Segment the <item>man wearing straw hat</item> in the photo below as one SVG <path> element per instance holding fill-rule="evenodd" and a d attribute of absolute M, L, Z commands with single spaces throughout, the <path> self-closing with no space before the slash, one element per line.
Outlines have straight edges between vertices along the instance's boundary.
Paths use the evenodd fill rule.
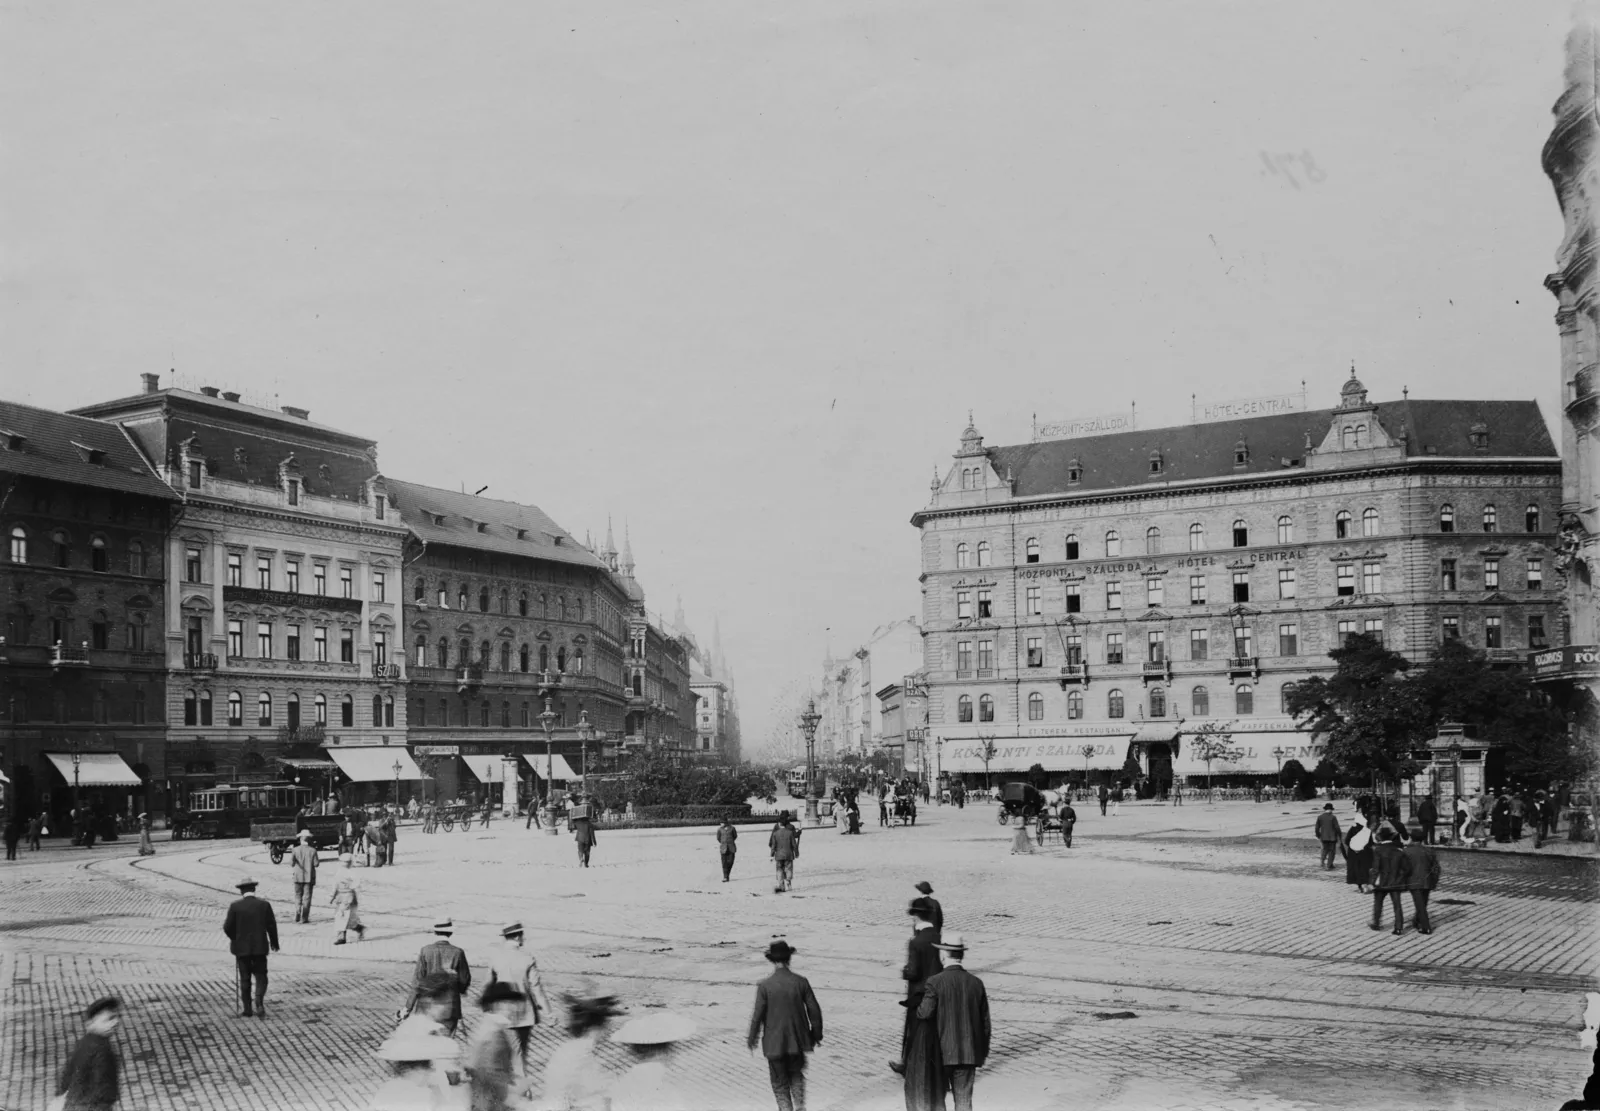
<path fill-rule="evenodd" d="M 795 951 L 783 938 L 777 938 L 766 950 L 765 959 L 777 966 L 771 976 L 757 984 L 755 1002 L 747 1037 L 748 1048 L 753 1052 L 759 1040 L 769 1065 L 769 1077 L 779 1111 L 805 1111 L 805 1056 L 822 1041 L 823 1028 L 820 1008 L 808 980 L 790 971 L 789 964 Z"/>
<path fill-rule="evenodd" d="M 520 993 L 521 1001 L 517 1006 L 507 1008 L 508 1025 L 517 1038 L 521 1071 L 526 1074 L 532 1029 L 545 1017 L 554 1026 L 555 1016 L 544 990 L 536 959 L 523 948 L 524 936 L 522 923 L 515 922 L 502 927 L 502 941 L 494 946 L 490 956 L 490 984 L 505 983 Z"/>
<path fill-rule="evenodd" d="M 296 912 L 294 922 L 299 923 L 308 923 L 316 879 L 318 860 L 318 850 L 311 842 L 311 832 L 303 829 L 299 833 L 298 843 L 291 853 L 292 877 L 296 901 Z"/>
<path fill-rule="evenodd" d="M 279 952 L 279 942 L 275 916 L 270 904 L 256 896 L 257 880 L 249 876 L 239 879 L 236 886 L 242 896 L 230 905 L 223 926 L 224 933 L 230 940 L 230 949 L 236 960 L 243 1017 L 250 1017 L 254 1014 L 265 1020 L 264 999 L 268 982 L 268 952 Z M 254 998 L 252 1007 L 251 983 L 254 979 Z"/>
<path fill-rule="evenodd" d="M 453 1037 L 461 1018 L 460 996 L 470 987 L 471 975 L 465 952 L 452 944 L 453 922 L 447 917 L 436 922 L 433 928 L 436 940 L 420 949 L 415 968 L 413 988 L 401 1018 L 409 1016 L 415 1008 L 430 976 L 439 973 L 448 973 L 454 978 L 449 1017 L 440 1021 Z"/>
<path fill-rule="evenodd" d="M 988 1001 L 984 982 L 966 971 L 963 965 L 966 947 L 962 933 L 950 931 L 934 946 L 940 951 L 945 969 L 927 981 L 918 1013 L 919 1018 L 936 1020 L 944 1078 L 952 1093 L 955 1111 L 972 1111 L 975 1071 L 985 1064 L 990 1049 L 991 1027 Z"/>

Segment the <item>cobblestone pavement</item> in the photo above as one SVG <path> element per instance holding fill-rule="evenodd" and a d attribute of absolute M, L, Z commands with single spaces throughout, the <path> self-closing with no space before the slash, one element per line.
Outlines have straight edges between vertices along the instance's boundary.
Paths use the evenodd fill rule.
<path fill-rule="evenodd" d="M 1316 865 L 1312 804 L 1125 807 L 1115 819 L 1085 812 L 1073 850 L 1053 843 L 1034 856 L 1015 856 L 991 806 L 925 809 L 916 826 L 843 837 L 826 828 L 806 832 L 794 893 L 774 895 L 761 827 L 746 828 L 733 884 L 722 884 L 710 830 L 603 832 L 590 870 L 577 869 L 571 841 L 510 825 L 427 836 L 403 830 L 398 867 L 362 871 L 369 940 L 335 949 L 324 885 L 312 926 L 283 923 L 265 1022 L 233 1018 L 232 965 L 219 924 L 239 872 L 254 871 L 282 920 L 291 917 L 289 871 L 246 842 L 169 843 L 148 859 L 124 851 L 39 853 L 0 870 L 0 1109 L 37 1109 L 78 1028 L 76 1012 L 98 993 L 117 992 L 130 1006 L 118 1043 L 124 1058 L 125 1108 L 362 1108 L 384 1074 L 372 1056 L 405 993 L 412 961 L 437 913 L 451 913 L 480 980 L 487 946 L 504 920 L 521 919 L 553 993 L 586 983 L 619 993 L 635 1013 L 666 1006 L 693 1017 L 701 1033 L 677 1052 L 674 1071 L 705 1108 L 770 1108 L 764 1068 L 742 1045 L 753 984 L 768 968 L 759 954 L 774 932 L 787 934 L 825 1009 L 827 1037 L 811 1063 L 811 1106 L 826 1111 L 888 1111 L 904 1104 L 885 1062 L 897 1051 L 906 904 L 925 877 L 973 947 L 969 966 L 989 984 L 996 1029 L 994 1052 L 978 1083 L 980 1105 L 990 1108 L 1232 1108 L 1268 1111 L 1354 1107 L 1550 1108 L 1580 1090 L 1590 1062 L 1578 1042 L 1585 992 L 1600 987 L 1599 871 L 1590 859 L 1447 853 L 1432 937 L 1367 930 L 1371 902 Z M 555 1048 L 557 1034 L 538 1031 L 536 1058 Z"/>

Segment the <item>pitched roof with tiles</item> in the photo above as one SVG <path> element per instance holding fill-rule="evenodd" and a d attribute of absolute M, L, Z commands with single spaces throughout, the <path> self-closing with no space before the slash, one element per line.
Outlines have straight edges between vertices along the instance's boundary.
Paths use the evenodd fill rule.
<path fill-rule="evenodd" d="M 407 526 L 423 541 L 561 562 L 604 570 L 606 565 L 537 507 L 493 499 L 402 481 L 384 476 L 389 498 Z"/>
<path fill-rule="evenodd" d="M 0 471 L 175 501 L 180 497 L 163 481 L 123 429 L 109 422 L 0 400 Z"/>
<path fill-rule="evenodd" d="M 1335 409 L 1319 410 L 999 447 L 988 452 L 994 469 L 1003 478 L 1009 470 L 1015 480 L 1015 497 L 1105 491 L 1156 483 L 1177 483 L 1282 472 L 1305 458 L 1307 439 L 1318 447 L 1333 423 Z M 1392 438 L 1405 427 L 1407 456 L 1476 457 L 1554 459 L 1558 453 L 1535 401 L 1409 400 L 1379 405 L 1379 421 Z M 1481 423 L 1490 434 L 1486 451 L 1473 447 L 1470 432 Z M 1235 447 L 1243 441 L 1248 455 L 1244 465 L 1235 465 Z M 1160 453 L 1161 471 L 1155 475 L 1150 470 L 1152 452 Z M 1079 481 L 1069 482 L 1069 470 L 1075 462 L 1082 469 Z"/>

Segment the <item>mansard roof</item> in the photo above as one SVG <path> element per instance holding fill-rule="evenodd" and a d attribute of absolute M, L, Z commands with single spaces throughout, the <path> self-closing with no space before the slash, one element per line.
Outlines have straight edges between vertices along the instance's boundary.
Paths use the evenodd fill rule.
<path fill-rule="evenodd" d="M 1107 491 L 1155 483 L 1178 483 L 1285 472 L 1304 466 L 1307 438 L 1320 445 L 1334 419 L 1335 409 L 1317 410 L 993 448 L 989 454 L 996 472 L 1015 476 L 1014 497 Z M 1404 428 L 1406 457 L 1525 458 L 1551 462 L 1559 455 L 1535 401 L 1406 400 L 1376 405 L 1379 422 L 1397 440 Z M 1485 426 L 1490 436 L 1486 450 L 1475 447 L 1470 436 L 1475 424 Z M 1235 448 L 1242 442 L 1248 451 L 1244 463 L 1236 464 Z M 1081 479 L 1070 483 L 1068 472 L 1075 462 L 1081 469 Z M 1151 472 L 1152 453 L 1159 453 L 1161 471 Z"/>
<path fill-rule="evenodd" d="M 483 497 L 384 477 L 390 500 L 409 529 L 423 541 L 559 562 L 604 570 L 606 565 L 538 507 Z"/>
<path fill-rule="evenodd" d="M 123 429 L 113 423 L 0 400 L 0 471 L 175 501 L 179 496 L 160 478 Z"/>

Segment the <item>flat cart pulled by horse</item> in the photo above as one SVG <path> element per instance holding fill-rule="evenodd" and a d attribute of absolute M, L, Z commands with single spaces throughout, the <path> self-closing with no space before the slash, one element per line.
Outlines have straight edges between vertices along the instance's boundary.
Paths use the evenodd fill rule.
<path fill-rule="evenodd" d="M 1046 809 L 1046 801 L 1042 793 L 1031 785 L 1023 782 L 1008 782 L 1001 788 L 1000 805 L 997 816 L 998 823 L 1005 826 L 1015 817 L 1029 824 L 1035 822 Z"/>
<path fill-rule="evenodd" d="M 324 849 L 337 853 L 340 845 L 344 815 L 309 815 L 284 821 L 264 820 L 252 821 L 250 828 L 250 840 L 266 845 L 272 864 L 279 864 L 287 852 L 292 850 L 298 842 L 300 830 L 308 830 L 311 834 L 310 842 L 320 854 Z"/>
<path fill-rule="evenodd" d="M 891 811 L 891 825 L 898 824 L 915 826 L 917 811 L 915 796 L 910 790 L 897 790 Z"/>

